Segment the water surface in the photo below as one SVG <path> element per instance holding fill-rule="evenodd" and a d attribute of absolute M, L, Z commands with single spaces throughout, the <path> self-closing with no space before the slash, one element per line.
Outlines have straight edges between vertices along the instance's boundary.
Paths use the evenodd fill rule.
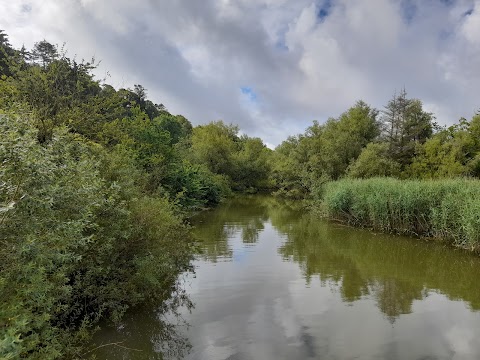
<path fill-rule="evenodd" d="M 201 253 L 195 262 L 196 275 L 187 277 L 187 290 L 195 306 L 191 313 L 185 311 L 182 316 L 192 326 L 182 330 L 193 346 L 186 359 L 212 360 L 273 359 L 480 359 L 480 293 L 478 285 L 480 278 L 480 258 L 432 242 L 374 233 L 320 220 L 292 203 L 281 202 L 270 197 L 253 196 L 236 198 L 209 212 L 202 213 L 194 219 L 196 236 L 199 241 Z M 121 350 L 123 359 L 153 359 L 159 348 L 157 317 L 150 312 L 138 312 L 130 316 L 121 332 L 102 332 L 103 342 L 125 338 L 124 345 L 140 351 Z M 99 353 L 99 358 L 119 358 L 119 350 Z"/>

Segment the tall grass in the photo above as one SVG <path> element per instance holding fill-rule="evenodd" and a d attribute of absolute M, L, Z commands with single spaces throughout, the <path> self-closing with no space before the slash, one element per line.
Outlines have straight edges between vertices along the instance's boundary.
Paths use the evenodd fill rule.
<path fill-rule="evenodd" d="M 368 227 L 378 231 L 416 236 L 440 238 L 449 242 L 456 246 L 478 251 L 480 247 L 480 181 L 463 179 L 433 180 L 399 180 L 388 178 L 374 178 L 372 179 L 346 179 L 326 184 L 322 192 L 321 204 L 328 217 L 342 221 L 354 226 Z"/>

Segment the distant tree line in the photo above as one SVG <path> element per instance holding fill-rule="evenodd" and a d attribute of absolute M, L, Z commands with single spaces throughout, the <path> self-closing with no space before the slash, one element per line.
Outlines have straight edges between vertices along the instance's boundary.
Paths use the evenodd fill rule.
<path fill-rule="evenodd" d="M 302 198 L 316 191 L 320 191 L 324 183 L 342 178 L 352 178 L 391 177 L 402 179 L 429 179 L 463 177 L 479 178 L 480 174 L 480 116 L 477 112 L 470 121 L 462 118 L 455 126 L 441 127 L 435 121 L 434 115 L 424 110 L 421 100 L 408 98 L 406 91 L 402 90 L 399 94 L 395 94 L 381 112 L 360 101 L 337 118 L 331 118 L 324 124 L 315 123 L 302 134 L 290 137 L 276 148 L 273 155 L 271 176 L 278 194 L 298 198 Z"/>

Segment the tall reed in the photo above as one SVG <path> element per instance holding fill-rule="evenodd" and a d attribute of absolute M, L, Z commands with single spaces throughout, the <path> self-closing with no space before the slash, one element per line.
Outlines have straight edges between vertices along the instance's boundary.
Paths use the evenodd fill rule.
<path fill-rule="evenodd" d="M 328 217 L 342 221 L 354 226 L 368 227 L 378 231 L 416 236 L 440 238 L 449 242 L 456 246 L 473 250 L 480 250 L 480 181 L 467 179 L 423 180 L 398 180 L 390 178 L 373 178 L 371 179 L 345 179 L 325 184 L 322 194 L 321 204 Z"/>

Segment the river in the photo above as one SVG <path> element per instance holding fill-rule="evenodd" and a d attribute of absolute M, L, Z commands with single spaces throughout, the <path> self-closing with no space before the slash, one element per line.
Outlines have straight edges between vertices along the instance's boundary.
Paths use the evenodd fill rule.
<path fill-rule="evenodd" d="M 195 275 L 185 275 L 186 290 L 196 307 L 190 311 L 182 310 L 181 315 L 190 326 L 178 328 L 191 344 L 191 351 L 185 358 L 191 360 L 298 359 L 480 359 L 480 257 L 436 243 L 355 229 L 319 219 L 294 203 L 283 202 L 267 196 L 245 196 L 230 200 L 215 209 L 196 216 L 194 233 L 199 242 L 200 253 L 195 262 Z M 122 341 L 120 346 L 102 348 L 98 352 L 98 359 L 154 359 L 160 349 L 159 320 L 153 311 L 137 311 L 131 314 L 120 329 L 103 331 L 96 337 L 99 343 Z"/>

